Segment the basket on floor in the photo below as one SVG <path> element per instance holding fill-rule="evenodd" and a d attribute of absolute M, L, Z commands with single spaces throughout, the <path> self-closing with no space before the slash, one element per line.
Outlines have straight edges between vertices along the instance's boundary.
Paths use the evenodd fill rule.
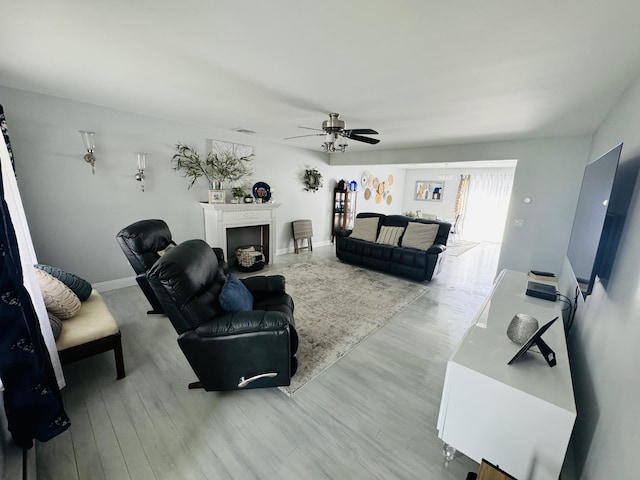
<path fill-rule="evenodd" d="M 240 271 L 247 272 L 254 272 L 263 269 L 265 264 L 265 258 L 263 252 L 263 245 L 249 245 L 247 246 L 243 246 L 236 249 L 236 256 L 238 263 L 237 267 Z"/>

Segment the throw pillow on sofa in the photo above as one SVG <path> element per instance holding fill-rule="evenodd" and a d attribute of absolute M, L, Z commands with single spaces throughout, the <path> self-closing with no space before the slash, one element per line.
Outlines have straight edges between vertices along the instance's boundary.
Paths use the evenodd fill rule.
<path fill-rule="evenodd" d="M 439 224 L 425 224 L 417 222 L 409 222 L 406 228 L 402 241 L 402 246 L 424 250 L 426 250 L 432 246 L 437 235 L 439 228 Z"/>
<path fill-rule="evenodd" d="M 36 268 L 36 273 L 46 309 L 60 319 L 65 320 L 77 314 L 81 307 L 81 302 L 76 294 L 62 282 L 44 271 Z"/>
<path fill-rule="evenodd" d="M 385 226 L 386 225 L 381 227 L 376 243 L 381 244 L 391 245 L 398 246 L 400 238 L 404 232 L 404 227 Z"/>
<path fill-rule="evenodd" d="M 355 218 L 354 223 L 354 227 L 350 236 L 350 238 L 354 238 L 368 241 L 375 242 L 376 238 L 377 230 L 379 219 L 378 217 L 370 217 L 368 218 Z"/>

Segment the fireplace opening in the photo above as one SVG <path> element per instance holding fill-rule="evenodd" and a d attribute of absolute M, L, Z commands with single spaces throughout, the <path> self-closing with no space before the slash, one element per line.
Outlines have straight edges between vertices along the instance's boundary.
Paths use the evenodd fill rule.
<path fill-rule="evenodd" d="M 269 225 L 244 226 L 226 229 L 227 253 L 227 261 L 230 267 L 237 267 L 238 262 L 235 253 L 236 249 L 243 246 L 252 245 L 262 245 L 265 258 L 265 264 L 269 264 Z"/>

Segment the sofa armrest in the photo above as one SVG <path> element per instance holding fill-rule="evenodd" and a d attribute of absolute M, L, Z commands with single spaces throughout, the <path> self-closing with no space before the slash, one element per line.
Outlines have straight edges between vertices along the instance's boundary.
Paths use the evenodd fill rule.
<path fill-rule="evenodd" d="M 287 315 L 281 312 L 275 311 L 254 310 L 254 311 L 231 313 L 218 316 L 195 329 L 194 332 L 198 337 L 214 337 L 229 336 L 247 333 L 274 331 L 282 330 L 290 325 Z"/>
<path fill-rule="evenodd" d="M 353 230 L 351 229 L 343 230 L 345 229 L 336 229 L 335 232 L 335 236 L 338 237 L 349 237 Z"/>
<path fill-rule="evenodd" d="M 435 244 L 433 245 L 426 250 L 427 254 L 440 254 L 446 251 L 446 246 L 441 244 Z"/>
<path fill-rule="evenodd" d="M 242 279 L 240 280 L 254 296 L 275 295 L 280 295 L 285 293 L 285 277 L 281 275 L 271 275 L 267 276 L 255 276 Z"/>

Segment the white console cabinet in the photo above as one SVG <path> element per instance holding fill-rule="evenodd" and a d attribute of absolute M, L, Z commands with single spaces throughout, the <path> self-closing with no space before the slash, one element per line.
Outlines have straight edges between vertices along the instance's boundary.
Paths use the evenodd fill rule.
<path fill-rule="evenodd" d="M 501 272 L 490 295 L 448 362 L 437 426 L 439 438 L 451 449 L 456 449 L 479 463 L 483 458 L 519 479 L 558 480 L 576 416 L 576 411 L 568 356 L 561 312 L 562 303 L 533 298 L 525 295 L 528 276 L 523 273 L 505 270 Z M 520 347 L 508 339 L 506 332 L 510 321 L 517 312 L 535 316 L 541 326 L 556 316 L 560 317 L 541 338 L 555 351 L 557 365 L 550 368 L 535 346 L 514 364 L 506 365 Z"/>

